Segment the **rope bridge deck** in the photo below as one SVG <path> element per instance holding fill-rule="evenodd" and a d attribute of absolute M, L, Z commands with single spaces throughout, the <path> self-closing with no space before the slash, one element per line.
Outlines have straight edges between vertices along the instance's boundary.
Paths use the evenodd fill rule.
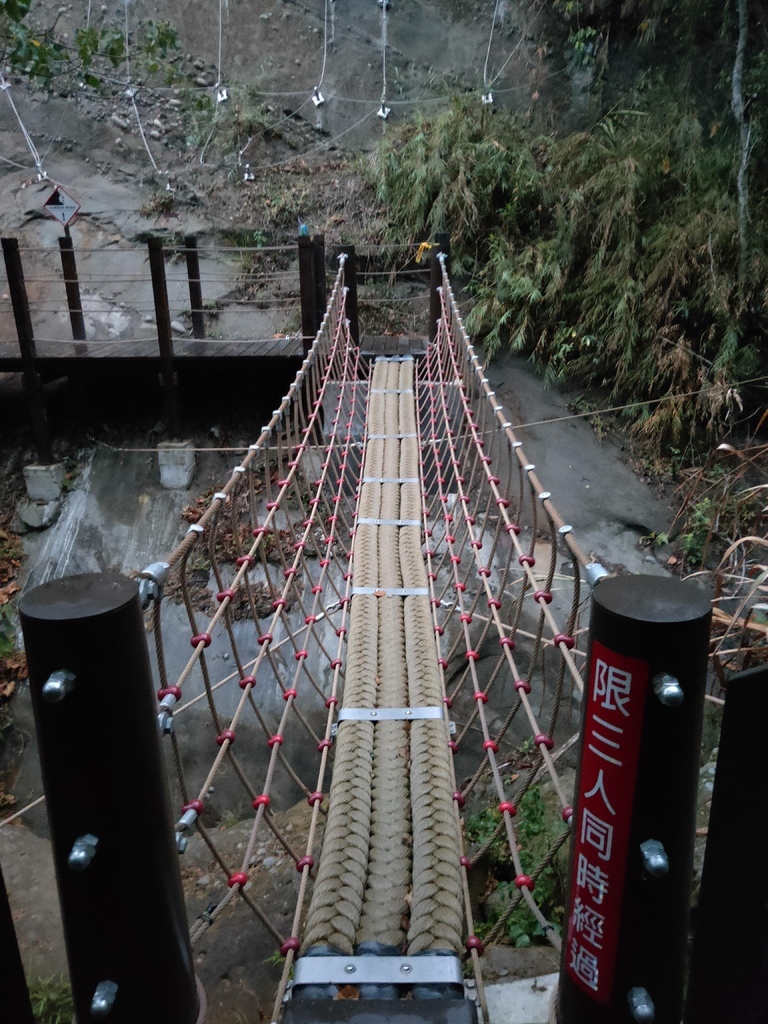
<path fill-rule="evenodd" d="M 193 943 L 236 901 L 250 909 L 274 937 L 285 960 L 272 1019 L 279 1018 L 285 995 L 336 997 L 368 954 L 389 954 L 393 965 L 366 988 L 366 970 L 359 973 L 359 993 L 464 996 L 460 958 L 473 966 L 481 1010 L 487 1020 L 479 960 L 485 944 L 502 938 L 509 918 L 524 901 L 554 947 L 560 937 L 536 902 L 535 882 L 569 836 L 570 798 L 557 774 L 556 763 L 575 741 L 566 709 L 581 690 L 584 653 L 578 646 L 583 577 L 595 575 L 527 459 L 466 335 L 444 266 L 437 337 L 423 355 L 366 356 L 351 340 L 346 314 L 343 255 L 327 312 L 309 355 L 260 437 L 167 562 L 147 567 L 140 583 L 150 611 L 161 683 L 159 716 L 173 749 L 182 804 L 176 831 L 180 849 L 196 827 L 227 879 L 227 893 L 191 929 Z M 268 828 L 297 864 L 296 900 L 291 933 L 283 936 L 249 893 L 254 848 Z M 229 765 L 253 808 L 250 835 L 238 864 L 227 863 L 206 823 L 206 802 L 224 764 Z M 467 874 L 489 846 L 506 839 L 516 892 L 480 941 Z M 519 851 L 517 806 L 531 785 L 547 775 L 564 823 L 539 864 L 525 873 Z M 190 768 L 173 719 L 198 700 L 207 700 L 216 735 L 214 757 L 202 778 Z M 299 787 L 312 809 L 306 847 L 295 851 L 276 823 L 271 804 L 283 786 Z M 172 672 L 163 638 L 166 596 L 173 590 L 185 604 L 194 649 L 185 665 Z M 495 833 L 474 850 L 466 842 L 461 808 L 481 797 L 498 806 Z M 202 622 L 192 580 L 201 563 L 209 567 L 217 593 L 217 608 Z M 262 760 L 247 770 L 235 739 L 254 736 L 261 733 Z M 231 657 L 236 671 L 215 679 L 216 653 Z M 436 954 L 426 979 L 415 954 Z M 283 699 L 274 718 L 264 698 L 275 692 Z M 238 693 L 234 713 L 223 696 Z M 517 753 L 528 736 L 527 761 Z"/>

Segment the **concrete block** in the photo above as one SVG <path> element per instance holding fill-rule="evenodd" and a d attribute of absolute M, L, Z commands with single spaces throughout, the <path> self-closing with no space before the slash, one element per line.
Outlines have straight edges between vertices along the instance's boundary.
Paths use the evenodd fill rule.
<path fill-rule="evenodd" d="M 61 502 L 58 498 L 51 501 L 35 501 L 28 498 L 21 501 L 18 506 L 16 512 L 18 520 L 26 529 L 37 530 L 45 529 L 52 525 L 58 518 L 61 510 Z"/>
<path fill-rule="evenodd" d="M 63 463 L 43 465 L 34 464 L 24 467 L 23 471 L 28 497 L 34 501 L 44 501 L 48 502 L 55 501 L 60 497 L 65 476 L 65 467 Z"/>
<path fill-rule="evenodd" d="M 486 985 L 485 990 L 490 1020 L 490 1024 L 547 1024 L 552 1019 L 550 1006 L 553 992 L 557 984 L 559 974 L 552 974 L 505 983 Z"/>
<path fill-rule="evenodd" d="M 196 459 L 193 445 L 191 441 L 163 442 L 158 445 L 158 461 L 160 472 L 161 485 L 167 489 L 188 489 L 194 477 L 196 466 Z"/>

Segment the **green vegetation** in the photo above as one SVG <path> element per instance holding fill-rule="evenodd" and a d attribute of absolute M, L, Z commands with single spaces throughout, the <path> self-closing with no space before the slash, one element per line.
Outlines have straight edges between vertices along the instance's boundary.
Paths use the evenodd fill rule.
<path fill-rule="evenodd" d="M 515 824 L 515 829 L 523 871 L 529 874 L 534 872 L 562 829 L 562 824 L 555 808 L 547 805 L 538 787 L 531 787 L 519 802 Z M 476 925 L 478 936 L 487 935 L 505 911 L 510 901 L 519 895 L 514 881 L 503 876 L 513 870 L 506 836 L 503 832 L 494 838 L 488 850 L 488 855 L 496 883 L 485 907 L 485 920 Z M 566 849 L 551 864 L 543 869 L 536 880 L 534 895 L 537 904 L 549 922 L 559 930 L 564 908 Z M 518 947 L 547 942 L 540 925 L 526 905 L 522 902 L 512 913 L 506 924 L 506 935 L 509 942 Z M 492 838 L 501 820 L 501 813 L 494 806 L 468 818 L 466 824 L 466 837 L 471 844 L 479 846 Z"/>
<path fill-rule="evenodd" d="M 70 987 L 68 981 L 62 976 L 45 979 L 38 979 L 30 984 L 30 997 L 33 1013 L 37 1024 L 71 1024 L 74 1017 L 74 1006 Z"/>
<path fill-rule="evenodd" d="M 543 134 L 529 118 L 481 107 L 475 97 L 455 101 L 449 110 L 433 118 L 423 114 L 383 142 L 374 167 L 379 199 L 390 212 L 392 236 L 420 241 L 443 229 L 451 232 L 455 269 L 470 275 L 475 305 L 466 323 L 492 354 L 504 346 L 530 354 L 551 381 L 569 378 L 606 392 L 609 401 L 638 403 L 628 414 L 637 429 L 661 444 L 677 444 L 689 433 L 720 429 L 742 412 L 743 382 L 761 373 L 758 339 L 766 329 L 765 282 L 768 277 L 768 191 L 759 172 L 768 157 L 761 118 L 768 87 L 768 62 L 761 53 L 734 67 L 738 19 L 734 7 L 657 2 L 624 4 L 640 41 L 627 40 L 625 58 L 639 66 L 634 86 L 620 95 L 611 94 L 610 71 L 595 72 L 593 124 L 570 134 Z M 611 31 L 627 33 L 629 17 L 622 26 L 610 25 L 612 4 L 557 4 L 565 49 L 593 61 L 595 45 Z M 750 116 L 745 149 L 745 113 L 731 96 L 731 84 L 742 79 Z M 692 65 L 707 62 L 707 73 L 697 77 Z"/>

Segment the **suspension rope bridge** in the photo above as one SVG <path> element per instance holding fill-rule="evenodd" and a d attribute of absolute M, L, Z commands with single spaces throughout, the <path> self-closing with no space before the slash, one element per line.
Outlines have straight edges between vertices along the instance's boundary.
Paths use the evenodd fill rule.
<path fill-rule="evenodd" d="M 593 581 L 605 571 L 587 559 L 530 465 L 465 330 L 441 253 L 437 336 L 422 355 L 366 357 L 349 335 L 343 254 L 321 328 L 291 387 L 243 459 L 174 552 L 139 575 L 151 622 L 159 676 L 159 722 L 171 742 L 182 802 L 176 827 L 179 850 L 196 828 L 227 879 L 227 893 L 191 930 L 193 945 L 236 900 L 250 909 L 275 938 L 286 961 L 272 1017 L 278 1020 L 286 991 L 316 993 L 317 969 L 325 970 L 330 994 L 346 983 L 338 971 L 373 951 L 396 957 L 432 954 L 446 992 L 462 996 L 460 958 L 471 961 L 486 1019 L 480 964 L 484 943 L 476 934 L 467 873 L 493 842 L 507 840 L 517 891 L 485 939 L 496 941 L 523 900 L 556 948 L 560 937 L 536 903 L 536 880 L 566 841 L 573 812 L 555 764 L 574 742 L 570 720 L 572 696 L 581 692 L 584 651 L 579 649 L 582 580 Z M 291 935 L 282 935 L 248 893 L 253 850 L 268 828 L 296 863 L 298 877 Z M 239 864 L 227 862 L 206 822 L 206 800 L 223 765 L 230 765 L 253 807 L 252 827 Z M 526 874 L 520 859 L 517 806 L 531 784 L 547 775 L 564 823 L 540 864 Z M 193 785 L 173 720 L 198 701 L 206 699 L 217 735 L 209 767 Z M 270 805 L 283 783 L 303 792 L 312 810 L 306 847 L 295 850 L 277 825 Z M 499 824 L 480 849 L 467 850 L 461 808 L 476 789 L 489 785 L 496 797 Z M 172 590 L 184 600 L 193 651 L 175 673 L 166 655 L 163 594 Z M 238 754 L 237 735 L 254 720 L 263 739 L 263 775 L 252 781 Z M 203 557 L 218 587 L 216 610 L 202 623 L 191 575 Z M 305 778 L 288 753 L 308 741 L 317 749 L 315 769 Z M 507 774 L 524 737 L 533 749 L 525 768 Z M 220 680 L 213 672 L 217 652 L 231 657 L 237 670 Z M 260 693 L 283 697 L 279 716 L 270 719 Z M 224 714 L 224 695 L 240 690 L 234 713 Z M 451 976 L 446 956 L 459 965 Z"/>

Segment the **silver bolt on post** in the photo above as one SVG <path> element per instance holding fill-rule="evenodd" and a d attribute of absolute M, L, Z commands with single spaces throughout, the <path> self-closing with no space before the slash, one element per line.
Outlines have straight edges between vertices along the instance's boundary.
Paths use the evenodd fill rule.
<path fill-rule="evenodd" d="M 683 703 L 684 697 L 684 692 L 677 678 L 667 673 L 659 673 L 652 678 L 654 692 L 661 704 L 667 707 L 678 707 Z"/>
<path fill-rule="evenodd" d="M 628 1000 L 630 1012 L 633 1019 L 638 1024 L 652 1024 L 655 1019 L 655 1010 L 653 1002 L 649 994 L 645 988 L 640 987 L 636 987 L 631 989 L 627 996 Z"/>
<path fill-rule="evenodd" d="M 411 972 L 412 968 L 410 964 L 402 964 L 400 968 L 401 972 L 406 974 Z"/>
<path fill-rule="evenodd" d="M 177 850 L 179 854 L 183 854 L 187 848 L 188 840 L 186 836 L 182 832 L 178 831 L 175 834 L 175 839 Z"/>
<path fill-rule="evenodd" d="M 53 672 L 43 686 L 42 693 L 44 700 L 50 703 L 57 703 L 63 700 L 73 689 L 76 677 L 73 673 L 65 669 L 61 669 Z"/>
<path fill-rule="evenodd" d="M 152 601 L 161 601 L 163 594 L 163 589 L 170 572 L 170 565 L 164 561 L 149 564 L 143 571 L 142 576 L 139 580 L 139 596 L 142 609 L 146 610 Z"/>
<path fill-rule="evenodd" d="M 89 866 L 97 851 L 99 840 L 94 834 L 84 834 L 76 839 L 68 856 L 68 867 L 74 871 L 82 871 Z"/>
<path fill-rule="evenodd" d="M 97 1019 L 104 1019 L 109 1015 L 114 1005 L 118 989 L 117 983 L 107 980 L 98 983 L 94 992 L 91 1003 L 90 1010 L 92 1016 Z"/>
<path fill-rule="evenodd" d="M 345 972 L 350 974 L 355 973 L 356 969 L 355 965 L 350 963 L 350 964 L 345 965 Z"/>
<path fill-rule="evenodd" d="M 642 843 L 640 847 L 644 868 L 651 877 L 658 878 L 665 877 L 669 871 L 669 860 L 665 849 L 661 841 L 650 839 Z"/>

